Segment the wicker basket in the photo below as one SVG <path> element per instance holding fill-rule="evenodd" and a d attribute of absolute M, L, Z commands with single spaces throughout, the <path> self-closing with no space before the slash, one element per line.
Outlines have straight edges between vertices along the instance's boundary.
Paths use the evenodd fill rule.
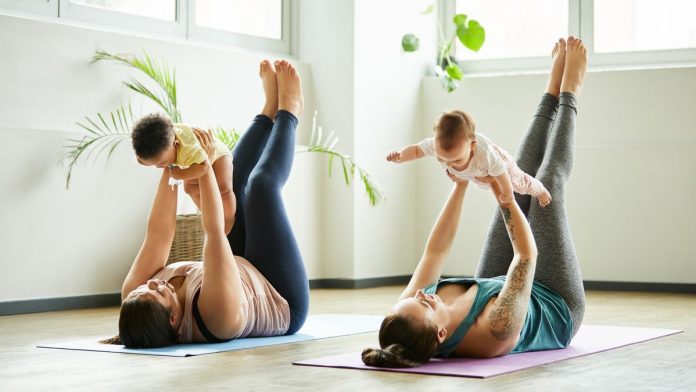
<path fill-rule="evenodd" d="M 202 254 L 204 238 L 204 233 L 200 214 L 187 214 L 185 215 L 177 215 L 176 230 L 175 235 L 170 252 L 167 264 L 179 261 L 198 261 L 202 260 Z"/>

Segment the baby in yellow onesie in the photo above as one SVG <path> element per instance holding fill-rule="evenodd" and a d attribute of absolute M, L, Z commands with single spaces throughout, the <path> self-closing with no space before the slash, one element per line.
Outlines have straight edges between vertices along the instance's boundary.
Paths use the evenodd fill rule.
<path fill-rule="evenodd" d="M 223 204 L 225 221 L 225 232 L 229 233 L 233 225 L 236 203 L 232 185 L 232 157 L 230 151 L 223 142 L 216 138 L 213 152 L 210 157 L 201 146 L 192 127 L 185 124 L 174 124 L 167 116 L 160 114 L 149 114 L 138 120 L 132 130 L 132 141 L 138 163 L 147 166 L 155 166 L 159 168 L 169 168 L 171 177 L 176 180 L 183 180 L 185 193 L 189 194 L 200 210 L 200 195 L 198 180 L 208 169 L 207 160 L 214 171 L 221 195 Z"/>

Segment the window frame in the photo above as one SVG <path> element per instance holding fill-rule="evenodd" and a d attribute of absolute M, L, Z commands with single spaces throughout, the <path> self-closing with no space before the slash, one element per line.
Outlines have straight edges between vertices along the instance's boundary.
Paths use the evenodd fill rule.
<path fill-rule="evenodd" d="M 594 0 L 567 0 L 569 4 L 568 11 L 568 34 L 581 38 L 588 49 L 588 54 L 591 59 L 589 64 L 591 69 L 652 68 L 692 66 L 696 65 L 696 48 L 654 50 L 601 53 L 594 53 Z M 455 49 L 455 55 L 465 73 L 535 72 L 548 69 L 549 56 L 500 59 L 468 60 L 459 59 Z M 448 37 L 453 31 L 453 25 L 451 21 L 456 11 L 456 1 L 438 0 L 439 20 Z"/>
<path fill-rule="evenodd" d="M 180 39 L 197 44 L 212 44 L 258 52 L 268 52 L 279 55 L 292 56 L 297 52 L 297 15 L 298 11 L 297 0 L 281 0 L 282 7 L 281 14 L 281 39 L 274 39 L 229 32 L 199 26 L 195 24 L 195 0 L 175 0 L 175 21 L 170 21 L 85 5 L 72 3 L 68 0 L 41 0 L 31 3 L 20 0 L 0 0 L 0 13 L 4 13 L 41 16 L 60 23 L 77 23 L 98 28 L 108 27 L 126 33 L 144 33 L 164 38 Z"/>

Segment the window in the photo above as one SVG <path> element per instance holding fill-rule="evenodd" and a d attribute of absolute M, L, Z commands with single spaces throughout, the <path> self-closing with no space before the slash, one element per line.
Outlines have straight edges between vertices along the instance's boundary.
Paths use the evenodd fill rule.
<path fill-rule="evenodd" d="M 165 20 L 176 21 L 176 0 L 149 0 L 145 1 L 139 0 L 68 0 L 72 3 L 99 8 L 105 10 L 109 10 L 136 15 Z"/>
<path fill-rule="evenodd" d="M 185 1 L 169 0 L 150 0 L 146 1 L 130 0 L 60 0 L 60 18 L 104 26 L 162 35 L 185 38 L 186 34 L 185 16 L 181 13 L 185 8 Z"/>
<path fill-rule="evenodd" d="M 440 0 L 440 15 L 442 26 L 451 29 L 454 14 L 463 13 L 480 22 L 486 30 L 486 41 L 477 54 L 467 49 L 457 42 L 457 57 L 463 60 L 461 64 L 465 72 L 525 71 L 546 69 L 553 42 L 562 36 L 573 35 L 580 37 L 588 48 L 591 67 L 612 67 L 686 64 L 691 65 L 696 64 L 696 1 L 690 0 L 520 0 L 516 1 L 498 0 Z"/>
<path fill-rule="evenodd" d="M 256 50 L 287 54 L 291 54 L 290 27 L 294 0 L 42 0 L 0 0 L 0 9 L 47 16 L 65 20 L 84 22 L 92 24 L 199 41 L 212 42 L 220 44 L 241 46 Z"/>
<path fill-rule="evenodd" d="M 692 0 L 663 0 L 659 2 L 647 0 L 613 0 L 611 1 L 597 1 L 594 5 L 594 52 L 601 53 L 691 48 L 696 48 L 696 3 Z"/>
<path fill-rule="evenodd" d="M 192 21 L 189 26 L 189 36 L 193 39 L 224 44 L 231 44 L 257 48 L 265 51 L 285 53 L 291 53 L 289 34 L 290 30 L 290 13 L 292 4 L 291 0 L 195 0 Z"/>
<path fill-rule="evenodd" d="M 483 25 L 486 30 L 486 41 L 482 48 L 476 53 L 465 49 L 458 40 L 458 46 L 457 50 L 463 59 L 493 59 L 547 56 L 550 52 L 550 43 L 559 38 L 568 35 L 568 2 L 560 0 L 529 0 L 521 1 L 499 0 L 458 0 L 456 4 L 456 13 L 469 15 Z"/>
<path fill-rule="evenodd" d="M 282 0 L 257 0 L 253 1 L 243 0 L 196 0 L 195 5 L 196 25 L 235 33 L 274 39 L 282 39 Z"/>
<path fill-rule="evenodd" d="M 0 0 L 0 8 L 8 9 L 21 12 L 49 16 L 55 16 L 58 12 L 58 0 Z"/>

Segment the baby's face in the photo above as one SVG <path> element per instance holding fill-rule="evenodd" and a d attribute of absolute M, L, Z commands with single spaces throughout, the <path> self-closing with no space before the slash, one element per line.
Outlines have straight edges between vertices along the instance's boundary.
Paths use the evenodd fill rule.
<path fill-rule="evenodd" d="M 155 166 L 159 168 L 165 168 L 176 161 L 176 147 L 173 141 L 170 145 L 159 154 L 155 156 L 148 159 L 137 157 L 137 161 L 141 164 L 147 166 Z"/>
<path fill-rule="evenodd" d="M 434 146 L 438 161 L 439 161 L 456 170 L 464 170 L 468 165 L 472 157 L 475 146 L 475 140 L 469 139 L 463 139 L 458 141 L 453 147 L 448 150 L 444 150 L 440 145 L 436 138 Z"/>

